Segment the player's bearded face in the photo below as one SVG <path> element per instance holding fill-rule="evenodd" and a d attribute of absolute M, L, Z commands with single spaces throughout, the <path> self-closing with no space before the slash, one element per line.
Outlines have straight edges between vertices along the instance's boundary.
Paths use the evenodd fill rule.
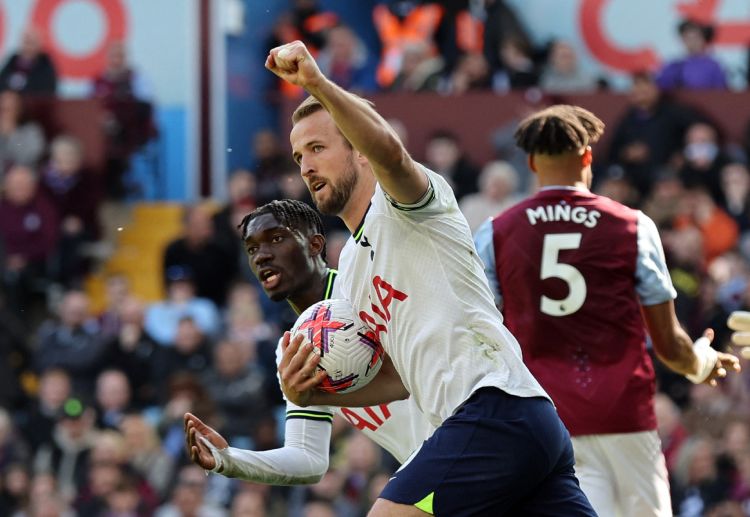
<path fill-rule="evenodd" d="M 353 153 L 350 153 L 348 157 L 342 173 L 335 180 L 331 179 L 328 180 L 328 187 L 321 192 L 311 191 L 312 198 L 316 206 L 321 213 L 328 215 L 337 215 L 342 212 L 352 194 L 357 183 L 358 177 L 353 158 Z"/>

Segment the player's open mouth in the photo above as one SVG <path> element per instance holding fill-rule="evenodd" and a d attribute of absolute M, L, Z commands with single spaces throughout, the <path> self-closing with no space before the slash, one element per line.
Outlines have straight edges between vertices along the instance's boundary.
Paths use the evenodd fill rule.
<path fill-rule="evenodd" d="M 321 181 L 317 182 L 316 182 L 311 185 L 312 189 L 314 192 L 318 192 L 323 189 L 326 185 L 326 182 Z"/>
<path fill-rule="evenodd" d="M 281 279 L 281 274 L 274 270 L 270 269 L 266 269 L 259 272 L 259 278 L 261 282 L 262 287 L 266 290 L 271 290 L 279 286 Z"/>

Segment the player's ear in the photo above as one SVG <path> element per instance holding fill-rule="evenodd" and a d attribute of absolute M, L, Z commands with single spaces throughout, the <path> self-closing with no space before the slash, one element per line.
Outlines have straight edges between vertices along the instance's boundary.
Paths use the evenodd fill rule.
<path fill-rule="evenodd" d="M 529 169 L 535 173 L 537 172 L 534 161 L 534 158 L 532 154 L 527 155 L 527 161 Z"/>
<path fill-rule="evenodd" d="M 310 255 L 314 257 L 321 255 L 325 247 L 326 242 L 324 236 L 320 234 L 314 234 L 308 238 Z"/>
<path fill-rule="evenodd" d="M 592 164 L 593 158 L 592 150 L 590 146 L 587 146 L 582 156 L 582 164 L 584 167 L 588 167 Z"/>

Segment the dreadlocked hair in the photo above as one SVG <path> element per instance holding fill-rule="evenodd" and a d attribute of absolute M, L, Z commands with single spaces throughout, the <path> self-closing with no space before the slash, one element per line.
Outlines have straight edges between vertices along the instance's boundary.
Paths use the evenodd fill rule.
<path fill-rule="evenodd" d="M 325 235 L 322 221 L 318 212 L 309 205 L 301 201 L 289 199 L 275 200 L 261 206 L 245 216 L 238 226 L 241 230 L 243 239 L 247 237 L 248 226 L 253 219 L 265 214 L 270 214 L 280 223 L 289 229 L 298 231 L 304 235 L 313 234 Z M 322 260 L 326 260 L 325 247 L 321 254 Z"/>
<path fill-rule="evenodd" d="M 577 152 L 598 141 L 604 130 L 604 123 L 591 112 L 578 106 L 568 105 L 553 105 L 526 118 L 521 122 L 514 135 L 517 146 L 529 154 L 537 154 L 556 155 L 568 152 Z"/>

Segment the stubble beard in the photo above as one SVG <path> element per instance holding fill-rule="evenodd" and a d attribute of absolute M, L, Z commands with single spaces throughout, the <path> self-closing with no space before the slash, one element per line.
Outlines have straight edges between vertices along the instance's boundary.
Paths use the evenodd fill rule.
<path fill-rule="evenodd" d="M 317 200 L 315 193 L 312 193 L 313 200 L 316 206 L 321 213 L 327 215 L 337 215 L 341 213 L 348 202 L 356 186 L 358 178 L 354 165 L 350 156 L 344 172 L 337 183 L 329 182 L 328 186 L 330 190 L 329 196 L 324 200 Z"/>

